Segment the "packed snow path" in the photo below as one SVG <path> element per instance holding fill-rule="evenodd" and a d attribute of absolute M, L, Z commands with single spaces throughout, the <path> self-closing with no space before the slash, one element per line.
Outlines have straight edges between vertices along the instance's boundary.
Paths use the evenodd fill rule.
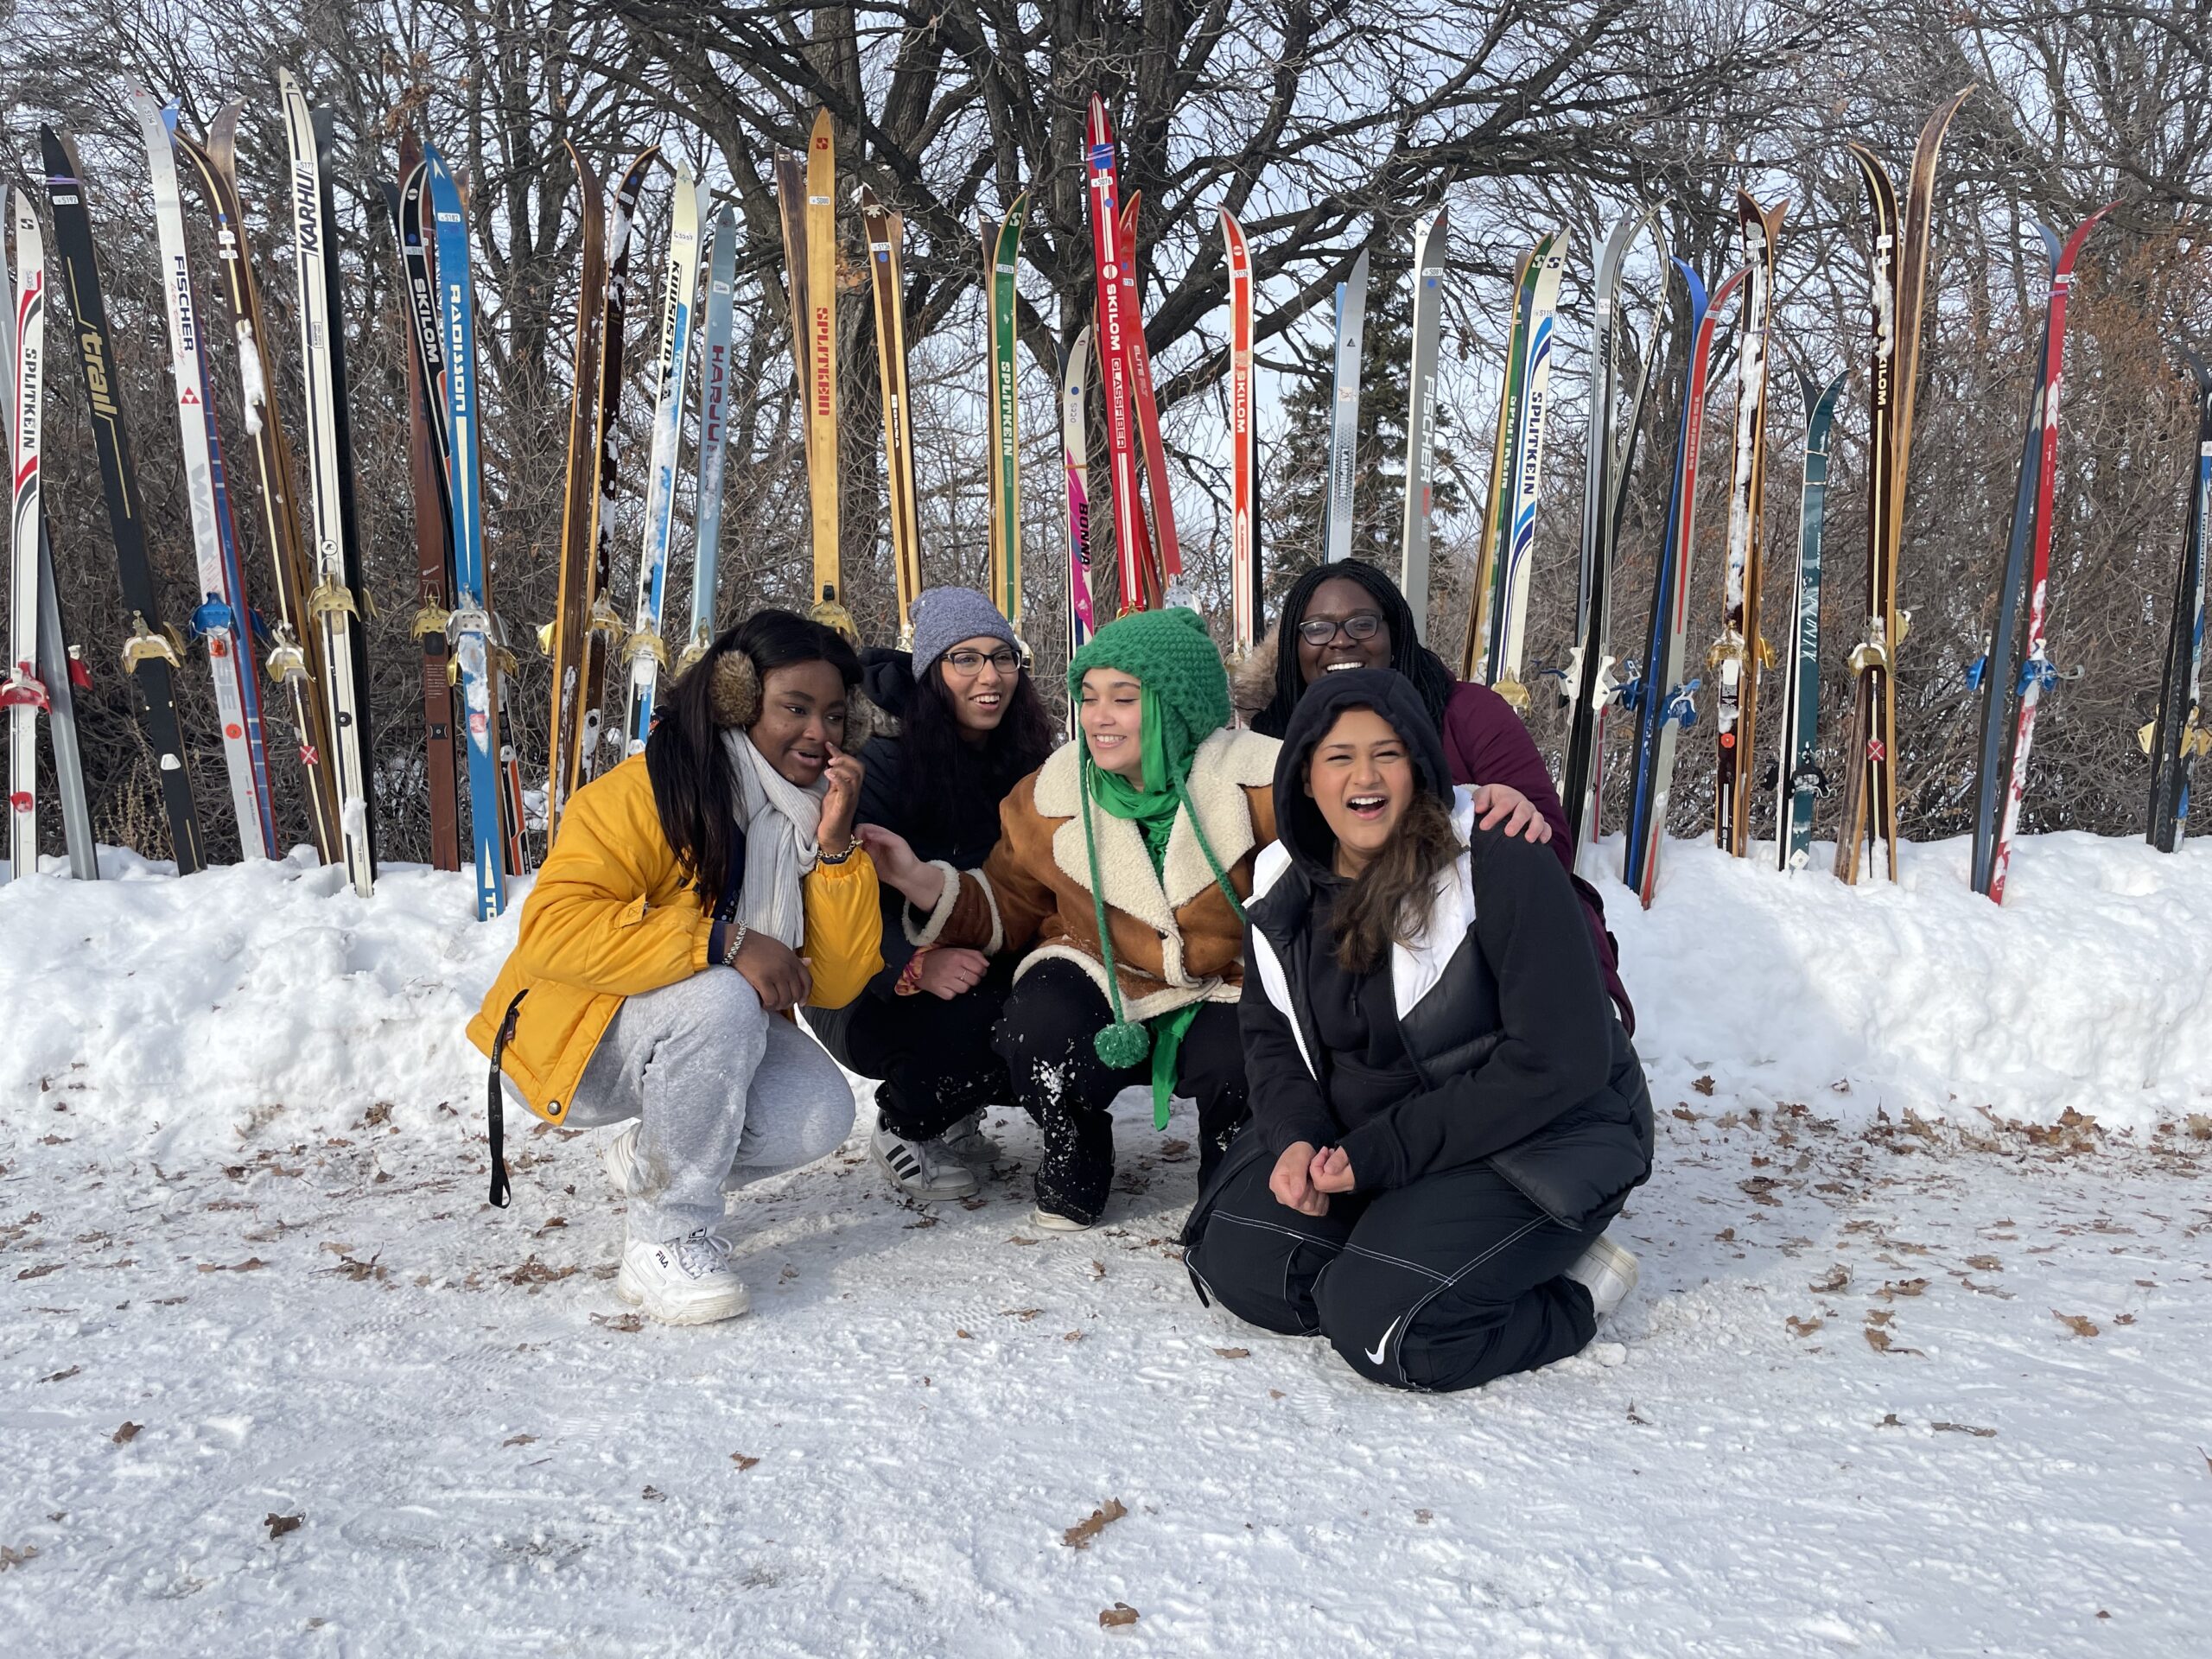
<path fill-rule="evenodd" d="M 1917 896 L 1782 881 L 1670 845 L 1678 907 L 1617 918 L 1643 1014 L 1662 1131 L 1658 1172 L 1618 1225 L 1643 1261 L 1643 1286 L 1588 1355 L 1467 1396 L 1408 1397 L 1362 1383 L 1323 1346 L 1268 1338 L 1198 1306 L 1173 1249 L 1196 1160 L 1124 1102 L 1121 1190 L 1102 1230 L 1070 1239 L 1027 1230 L 1028 1128 L 994 1114 L 1011 1159 L 976 1203 L 921 1211 L 894 1202 L 861 1148 L 742 1194 L 733 1211 L 754 1313 L 704 1331 L 638 1326 L 611 1292 L 620 1220 L 586 1136 L 511 1122 L 515 1206 L 485 1206 L 480 1066 L 451 1032 L 512 931 L 467 925 L 466 879 L 396 871 L 366 906 L 296 866 L 82 887 L 44 880 L 0 890 L 0 990 L 11 1011 L 0 1096 L 0 1616 L 24 1653 L 1061 1653 L 1122 1642 L 1161 1654 L 2197 1654 L 2212 1611 L 2212 1105 L 2200 1066 L 2211 862 L 2086 842 L 2050 852 L 2092 894 L 2044 900 L 2042 950 L 1962 974 L 1923 961 L 1910 1007 L 1874 963 L 1827 982 L 1821 1052 L 1795 1044 L 1791 943 L 1872 922 L 1912 961 L 1932 930 L 1981 925 L 1942 894 L 1944 848 L 1924 854 Z M 2120 953 L 2052 913 L 2129 931 L 2158 1054 L 2069 1053 L 2044 1030 L 2020 1088 L 2038 1127 L 1998 1128 L 1968 1102 L 1993 1090 L 1971 1031 L 1938 1062 L 1970 1084 L 1942 1126 L 1905 1103 L 1896 1026 L 1942 1027 L 1929 998 L 2012 995 L 2044 974 L 2093 1009 Z M 1716 934 L 1764 912 L 1765 1021 L 1694 1014 Z M 1842 1057 L 1817 1090 L 1768 1086 Z M 2063 1096 L 2130 1133 L 2069 1120 Z"/>

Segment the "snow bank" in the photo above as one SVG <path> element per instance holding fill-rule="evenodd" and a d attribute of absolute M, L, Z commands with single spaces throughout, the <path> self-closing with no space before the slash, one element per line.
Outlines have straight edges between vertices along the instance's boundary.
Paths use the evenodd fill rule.
<path fill-rule="evenodd" d="M 1851 1122 L 1908 1109 L 1959 1121 L 1987 1110 L 2011 1121 L 2050 1123 L 2070 1108 L 2114 1128 L 2149 1129 L 2181 1114 L 2212 1109 L 2212 842 L 2198 841 L 2168 856 L 2141 842 L 2064 832 L 2018 842 L 2002 908 L 1969 890 L 1970 839 L 1904 847 L 1898 880 L 1847 887 L 1825 874 L 1781 874 L 1761 855 L 1738 861 L 1701 842 L 1670 842 L 1650 912 L 1616 880 L 1617 847 L 1590 858 L 1620 945 L 1624 977 L 1638 1009 L 1638 1048 L 1656 1073 L 1710 1074 L 1730 1093 L 1764 1092 Z M 1826 871 L 1833 849 L 1818 847 L 1814 870 Z"/>
<path fill-rule="evenodd" d="M 1707 1074 L 1732 1093 L 1807 1102 L 1824 1116 L 1859 1122 L 1877 1110 L 2050 1122 L 2071 1107 L 2116 1128 L 2146 1128 L 2212 1103 L 2212 842 L 2165 857 L 2137 842 L 2069 834 L 2029 839 L 2016 852 L 2009 903 L 2000 910 L 1967 890 L 1965 841 L 1906 848 L 1902 882 L 1849 888 L 1821 874 L 1789 877 L 1689 841 L 1667 846 L 1655 908 L 1647 914 L 1612 877 L 1617 848 L 1592 858 L 1639 1014 L 1638 1046 L 1662 1085 L 1679 1089 Z M 512 944 L 523 885 L 501 922 L 476 924 L 469 877 L 390 865 L 365 902 L 307 858 L 216 868 L 179 880 L 162 867 L 104 849 L 104 881 L 82 885 L 50 873 L 0 888 L 0 1106 L 44 1103 L 120 1128 L 137 1117 L 177 1155 L 227 1151 L 264 1123 L 279 1136 L 340 1130 L 380 1104 L 400 1123 L 475 1119 L 485 1073 L 461 1029 Z"/>

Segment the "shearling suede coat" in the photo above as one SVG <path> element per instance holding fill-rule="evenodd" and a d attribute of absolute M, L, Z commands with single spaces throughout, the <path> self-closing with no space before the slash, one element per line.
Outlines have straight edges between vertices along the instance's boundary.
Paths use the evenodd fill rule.
<path fill-rule="evenodd" d="M 1105 995 L 1107 988 L 1079 804 L 1080 743 L 1071 741 L 1014 787 L 1001 807 L 1001 836 L 981 872 L 960 873 L 948 865 L 945 895 L 925 918 L 907 909 L 905 929 L 912 942 L 1025 952 L 1015 979 L 1044 960 L 1067 960 L 1084 969 Z M 1235 1002 L 1243 982 L 1244 929 L 1217 885 L 1185 811 L 1173 827 L 1160 874 L 1156 875 L 1137 827 L 1092 806 L 1092 825 L 1125 1016 L 1142 1021 L 1198 1001 Z M 1253 859 L 1276 835 L 1271 787 L 1278 741 L 1253 733 L 1224 728 L 1205 738 L 1194 754 L 1186 790 L 1209 844 L 1241 900 L 1251 893 Z"/>

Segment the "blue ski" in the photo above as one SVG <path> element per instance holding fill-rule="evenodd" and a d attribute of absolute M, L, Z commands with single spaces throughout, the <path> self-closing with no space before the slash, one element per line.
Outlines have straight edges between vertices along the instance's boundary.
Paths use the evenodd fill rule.
<path fill-rule="evenodd" d="M 481 519 L 480 447 L 474 372 L 473 302 L 467 223 L 455 182 L 436 147 L 425 145 L 425 159 L 435 227 L 440 317 L 448 369 L 444 411 L 451 462 L 452 529 L 456 600 L 448 626 L 464 706 L 477 888 L 477 916 L 482 920 L 502 912 L 505 900 L 500 810 L 496 656 L 492 647 L 490 617 L 485 602 L 486 576 Z"/>

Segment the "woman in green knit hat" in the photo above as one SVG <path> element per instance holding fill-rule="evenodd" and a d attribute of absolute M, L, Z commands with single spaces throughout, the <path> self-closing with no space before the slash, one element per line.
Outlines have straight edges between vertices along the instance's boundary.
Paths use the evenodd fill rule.
<path fill-rule="evenodd" d="M 1037 1118 L 1044 1142 L 1033 1224 L 1056 1231 L 1088 1228 L 1103 1213 L 1114 1172 L 1110 1103 L 1132 1084 L 1150 1087 L 1156 1128 L 1165 1129 L 1172 1093 L 1197 1101 L 1201 1185 L 1248 1111 L 1236 1006 L 1244 966 L 1243 899 L 1250 892 L 1253 857 L 1276 835 L 1271 791 L 1276 740 L 1231 729 L 1227 673 L 1200 618 L 1180 608 L 1131 613 L 1100 630 L 1069 665 L 1080 735 L 1014 788 L 1001 807 L 1002 836 L 980 874 L 920 863 L 895 836 L 862 826 L 880 879 L 907 894 L 906 930 L 915 941 L 1021 953 L 995 1039 L 1020 1104 Z"/>

